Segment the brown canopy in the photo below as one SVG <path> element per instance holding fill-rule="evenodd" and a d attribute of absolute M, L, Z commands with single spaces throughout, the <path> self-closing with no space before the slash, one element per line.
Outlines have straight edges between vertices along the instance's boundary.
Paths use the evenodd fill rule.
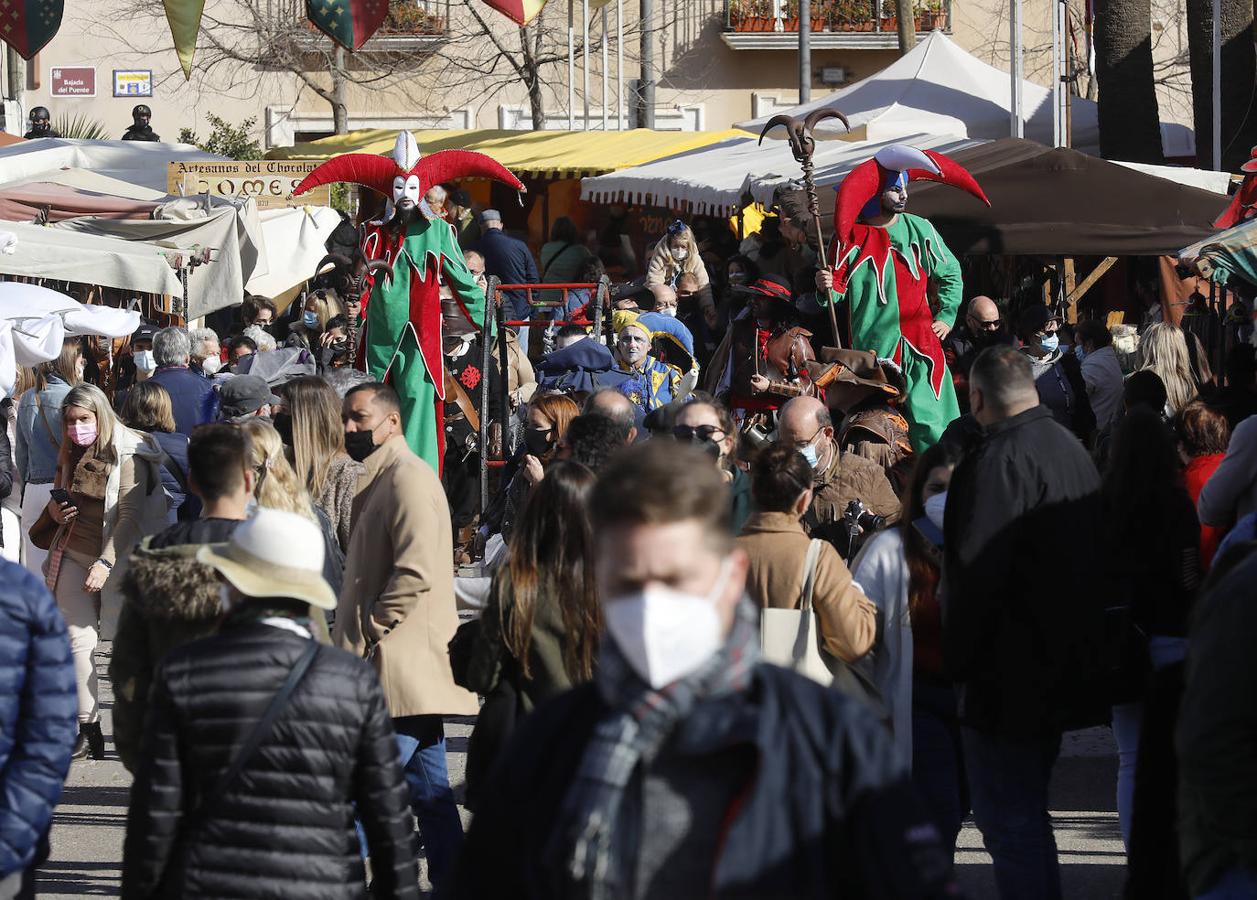
<path fill-rule="evenodd" d="M 915 181 L 910 188 L 909 211 L 927 218 L 939 229 L 955 254 L 1079 255 L 1100 256 L 1175 255 L 1181 248 L 1217 232 L 1211 224 L 1227 204 L 1229 198 L 1067 149 L 1054 149 L 1028 140 L 1005 138 L 957 152 L 952 157 L 975 176 L 992 203 L 989 209 L 963 191 L 944 185 Z"/>
<path fill-rule="evenodd" d="M 51 182 L 30 182 L 0 189 L 0 219 L 12 221 L 33 221 L 42 207 L 47 207 L 49 212 L 48 221 L 57 222 L 72 218 L 87 216 L 114 220 L 135 219 L 148 219 L 159 204 L 155 202 L 116 197 Z"/>

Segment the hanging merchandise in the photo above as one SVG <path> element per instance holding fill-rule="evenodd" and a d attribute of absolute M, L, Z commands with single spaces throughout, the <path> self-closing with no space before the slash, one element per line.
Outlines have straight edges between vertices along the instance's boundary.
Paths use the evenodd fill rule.
<path fill-rule="evenodd" d="M 347 50 L 356 51 L 381 27 L 387 17 L 389 9 L 389 0 L 307 0 L 308 19 L 323 33 Z"/>
<path fill-rule="evenodd" d="M 60 28 L 63 11 L 63 0 L 0 0 L 0 39 L 16 50 L 24 59 L 29 60 L 50 42 Z"/>
<path fill-rule="evenodd" d="M 482 0 L 485 4 L 509 18 L 522 27 L 530 23 L 541 11 L 547 0 Z"/>
<path fill-rule="evenodd" d="M 190 80 L 196 46 L 205 0 L 163 0 L 166 15 L 177 54 L 186 79 Z"/>

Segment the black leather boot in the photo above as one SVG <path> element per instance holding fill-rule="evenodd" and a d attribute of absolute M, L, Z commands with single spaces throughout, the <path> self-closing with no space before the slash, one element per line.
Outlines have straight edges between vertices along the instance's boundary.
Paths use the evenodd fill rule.
<path fill-rule="evenodd" d="M 79 733 L 72 754 L 72 759 L 76 760 L 90 758 L 94 760 L 101 760 L 105 759 L 104 740 L 100 721 L 79 724 Z"/>

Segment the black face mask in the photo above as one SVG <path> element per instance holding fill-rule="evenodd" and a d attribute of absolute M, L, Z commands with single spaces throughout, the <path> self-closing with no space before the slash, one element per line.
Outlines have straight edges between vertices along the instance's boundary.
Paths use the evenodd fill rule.
<path fill-rule="evenodd" d="M 273 415 L 272 421 L 274 426 L 284 443 L 289 446 L 293 446 L 292 416 L 290 412 L 278 412 Z"/>
<path fill-rule="evenodd" d="M 372 431 L 356 431 L 354 432 L 346 432 L 345 439 L 346 453 L 355 461 L 362 462 L 372 454 L 377 448 Z"/>
<path fill-rule="evenodd" d="M 524 431 L 524 443 L 526 448 L 531 455 L 538 457 L 545 455 L 551 448 L 549 439 L 552 429 L 544 429 L 529 427 Z"/>

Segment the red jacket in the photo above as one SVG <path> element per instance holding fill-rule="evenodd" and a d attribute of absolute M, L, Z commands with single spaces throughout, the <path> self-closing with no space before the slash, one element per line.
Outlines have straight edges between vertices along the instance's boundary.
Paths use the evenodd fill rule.
<path fill-rule="evenodd" d="M 1196 457 L 1188 462 L 1184 475 L 1186 488 L 1193 503 L 1198 503 L 1200 493 L 1203 487 L 1218 467 L 1225 455 L 1224 452 Z M 1229 529 L 1206 525 L 1202 522 L 1200 527 L 1201 537 L 1200 555 L 1202 572 L 1207 572 L 1211 567 L 1213 558 L 1221 541 Z"/>

